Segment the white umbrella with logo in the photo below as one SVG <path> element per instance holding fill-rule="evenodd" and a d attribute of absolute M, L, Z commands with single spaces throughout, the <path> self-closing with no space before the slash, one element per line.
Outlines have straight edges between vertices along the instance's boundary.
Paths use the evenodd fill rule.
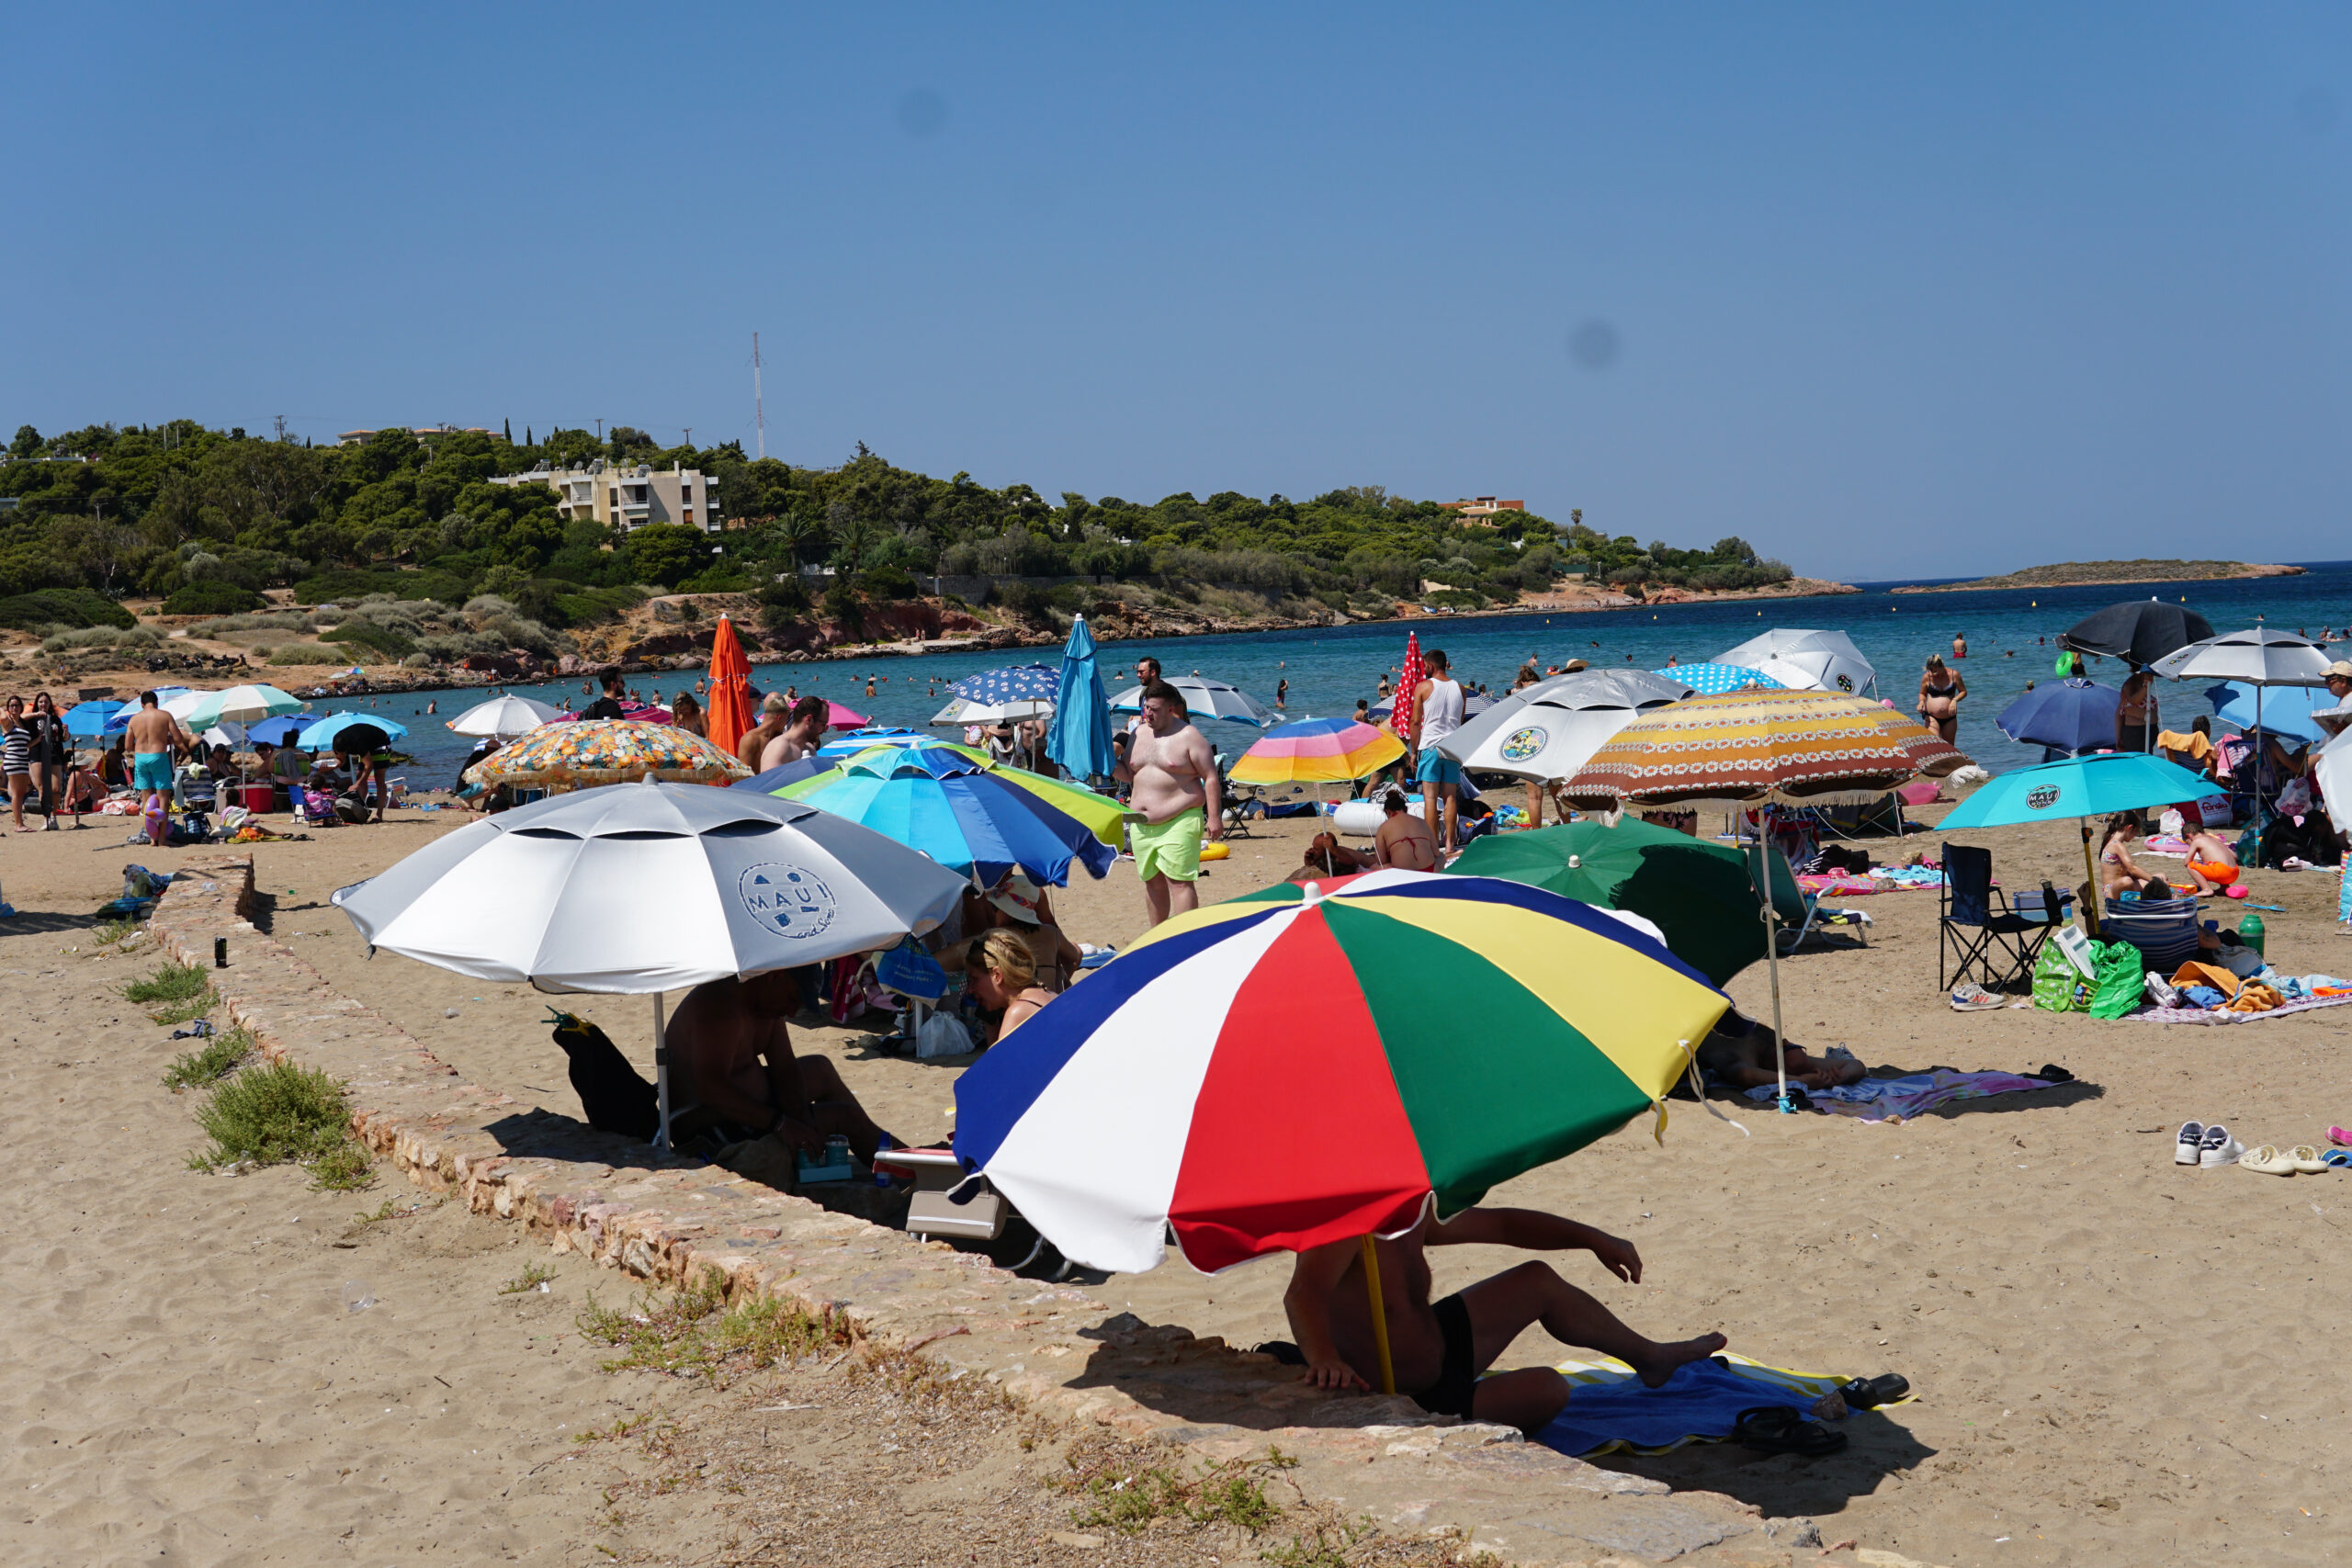
<path fill-rule="evenodd" d="M 1643 713 L 1690 695 L 1691 687 L 1669 677 L 1636 670 L 1591 670 L 1551 678 L 1501 699 L 1440 741 L 1437 750 L 1471 771 L 1500 773 L 1539 783 L 1566 778 L 1584 765 L 1602 743 Z"/>
<path fill-rule="evenodd" d="M 426 845 L 372 879 L 339 890 L 332 897 L 369 944 L 487 981 L 528 983 L 543 991 L 653 995 L 661 1147 L 667 1147 L 670 1104 L 662 993 L 728 976 L 743 977 L 885 948 L 939 925 L 967 889 L 966 878 L 873 830 L 813 807 L 752 792 L 649 782 L 569 792 L 477 822 Z"/>
<path fill-rule="evenodd" d="M 1758 670 L 1793 690 L 1821 690 L 1860 695 L 1874 686 L 1875 671 L 1849 636 L 1843 631 L 1776 627 L 1749 639 L 1717 656 L 1715 662 Z"/>

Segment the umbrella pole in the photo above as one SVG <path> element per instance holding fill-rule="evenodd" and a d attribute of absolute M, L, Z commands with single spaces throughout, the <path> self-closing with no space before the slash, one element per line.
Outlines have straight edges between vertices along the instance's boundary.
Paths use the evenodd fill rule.
<path fill-rule="evenodd" d="M 1781 997 L 1778 973 L 1778 920 L 1770 886 L 1769 840 L 1764 838 L 1759 821 L 1756 857 L 1761 881 L 1761 908 L 1758 914 L 1767 930 L 1768 964 L 1775 1040 L 1777 1110 L 1782 1113 L 1794 1113 L 1787 1092 Z"/>
<path fill-rule="evenodd" d="M 1381 1393 L 1393 1396 L 1396 1389 L 1384 1303 L 1374 1237 L 1368 1234 L 1361 1238 L 1360 1250 L 1369 1301 L 1371 1319 L 1379 1365 Z"/>
<path fill-rule="evenodd" d="M 670 1072 L 665 1036 L 663 997 L 657 991 L 652 998 L 659 1123 L 654 1146 L 667 1153 L 671 1148 L 670 1123 L 671 1116 Z"/>
<path fill-rule="evenodd" d="M 2086 876 L 2084 913 L 2087 935 L 2096 940 L 2099 938 L 2099 910 L 2101 901 L 2097 867 L 2091 846 L 2091 819 L 2084 817 L 2080 821 Z"/>
<path fill-rule="evenodd" d="M 2267 742 L 2267 738 L 2262 727 L 2263 686 L 2256 685 L 2257 708 L 2256 746 L 2254 757 L 2256 820 L 2254 825 L 2255 845 L 2255 859 L 2258 869 L 2261 863 L 2262 801 L 2261 784 Z"/>

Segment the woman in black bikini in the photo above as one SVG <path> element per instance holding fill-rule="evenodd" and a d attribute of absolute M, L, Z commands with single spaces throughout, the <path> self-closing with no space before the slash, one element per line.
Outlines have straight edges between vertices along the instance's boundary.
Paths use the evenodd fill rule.
<path fill-rule="evenodd" d="M 1923 724 L 1948 743 L 1956 743 L 1958 707 L 1968 693 L 1963 676 L 1947 667 L 1939 654 L 1930 654 L 1925 662 L 1918 700 L 1917 709 Z"/>

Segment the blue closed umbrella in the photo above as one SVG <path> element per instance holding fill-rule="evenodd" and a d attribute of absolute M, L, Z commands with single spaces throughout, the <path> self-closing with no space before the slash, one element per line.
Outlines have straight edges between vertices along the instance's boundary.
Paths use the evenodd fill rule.
<path fill-rule="evenodd" d="M 2217 721 L 2246 731 L 2258 730 L 2279 737 L 2309 742 L 2324 742 L 2330 735 L 2312 716 L 2315 712 L 2333 709 L 2339 701 L 2324 688 L 2284 686 L 2261 689 L 2242 682 L 2227 682 L 2205 689 L 2207 697 L 2213 705 Z"/>
<path fill-rule="evenodd" d="M 1095 641 L 1083 615 L 1076 615 L 1062 658 L 1055 697 L 1055 717 L 1046 738 L 1046 755 L 1070 775 L 1080 780 L 1113 774 L 1115 765 L 1108 697 L 1099 670 Z"/>
<path fill-rule="evenodd" d="M 329 715 L 316 720 L 300 732 L 296 744 L 302 750 L 316 750 L 331 747 L 335 736 L 347 728 L 358 725 L 368 725 L 382 730 L 388 737 L 400 738 L 408 735 L 407 728 L 388 716 L 346 711 Z"/>
<path fill-rule="evenodd" d="M 1784 690 L 1783 683 L 1758 671 L 1741 666 L 1716 662 L 1672 665 L 1657 671 L 1657 674 L 1687 684 L 1695 694 L 1706 695 L 1721 694 L 1751 687 L 1770 690 Z"/>
<path fill-rule="evenodd" d="M 2114 745 L 2115 719 L 2120 693 L 2081 677 L 2041 684 L 2005 707 L 1996 719 L 1996 727 L 2012 740 L 2073 753 Z"/>
<path fill-rule="evenodd" d="M 79 704 L 62 716 L 67 733 L 73 737 L 94 738 L 106 734 L 107 722 L 117 714 L 123 711 L 125 705 L 109 701 L 93 701 Z"/>

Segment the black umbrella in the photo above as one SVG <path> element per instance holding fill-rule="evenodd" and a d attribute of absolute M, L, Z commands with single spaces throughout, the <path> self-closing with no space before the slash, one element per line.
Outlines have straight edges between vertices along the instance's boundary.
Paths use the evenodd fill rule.
<path fill-rule="evenodd" d="M 2152 599 L 2113 604 L 2093 614 L 2061 635 L 2061 647 L 2085 652 L 2116 657 L 2144 667 L 2185 646 L 2214 637 L 2214 629 L 2205 618 L 2183 605 Z"/>

